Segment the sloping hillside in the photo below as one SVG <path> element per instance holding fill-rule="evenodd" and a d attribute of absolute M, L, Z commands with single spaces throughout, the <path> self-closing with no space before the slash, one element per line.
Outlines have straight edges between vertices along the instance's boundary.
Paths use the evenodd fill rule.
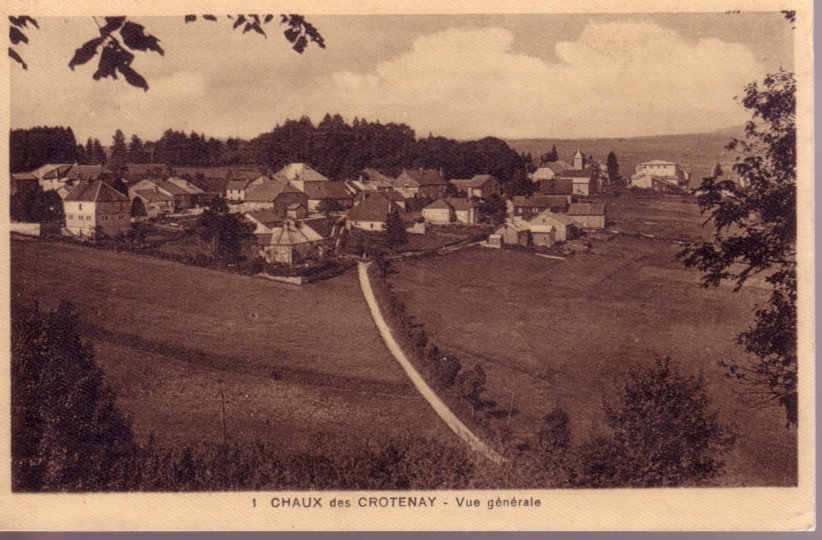
<path fill-rule="evenodd" d="M 730 173 L 737 154 L 724 148 L 733 137 L 740 138 L 744 136 L 744 126 L 739 126 L 714 132 L 693 134 L 629 138 L 593 139 L 519 139 L 505 141 L 519 153 L 531 153 L 536 162 L 542 154 L 549 152 L 552 145 L 556 145 L 560 158 L 570 162 L 575 151 L 579 148 L 585 155 L 592 154 L 594 158 L 604 163 L 609 152 L 613 150 L 617 156 L 623 176 L 630 177 L 638 163 L 655 159 L 662 159 L 677 162 L 687 171 L 691 173 L 692 184 L 701 182 L 702 177 L 708 176 L 716 163 L 720 163 L 726 173 Z"/>

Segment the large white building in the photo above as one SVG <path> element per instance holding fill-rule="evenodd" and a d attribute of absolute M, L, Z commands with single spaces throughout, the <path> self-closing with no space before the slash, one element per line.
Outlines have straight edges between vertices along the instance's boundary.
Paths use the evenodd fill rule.
<path fill-rule="evenodd" d="M 672 187 L 687 186 L 690 177 L 689 173 L 683 171 L 677 163 L 663 160 L 654 160 L 646 162 L 640 163 L 636 165 L 636 172 L 631 178 L 631 185 L 639 188 L 658 189 L 666 187 Z"/>
<path fill-rule="evenodd" d="M 63 200 L 65 219 L 65 228 L 71 235 L 83 237 L 95 237 L 98 233 L 111 237 L 129 232 L 130 226 L 130 217 L 131 201 L 128 197 L 101 181 L 89 182 L 74 187 Z"/>

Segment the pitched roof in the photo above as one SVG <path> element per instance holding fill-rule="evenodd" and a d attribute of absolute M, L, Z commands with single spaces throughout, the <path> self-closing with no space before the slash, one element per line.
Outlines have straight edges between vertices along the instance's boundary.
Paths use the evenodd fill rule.
<path fill-rule="evenodd" d="M 344 182 L 330 181 L 319 185 L 321 195 L 322 193 L 322 198 L 329 198 L 337 200 L 344 199 L 350 199 L 352 196 L 346 187 Z"/>
<path fill-rule="evenodd" d="M 205 192 L 201 189 L 195 185 L 185 179 L 174 177 L 167 178 L 167 182 L 171 183 L 177 186 L 182 189 L 189 194 L 195 195 L 204 194 Z"/>
<path fill-rule="evenodd" d="M 560 160 L 555 162 L 548 162 L 541 165 L 540 168 L 547 168 L 551 170 L 556 174 L 560 173 L 566 169 L 570 168 L 569 164 L 565 162 Z"/>
<path fill-rule="evenodd" d="M 188 191 L 182 188 L 178 185 L 170 182 L 166 180 L 155 180 L 154 183 L 160 188 L 173 195 L 184 195 L 189 194 Z"/>
<path fill-rule="evenodd" d="M 590 179 L 593 174 L 593 169 L 590 167 L 586 167 L 582 169 L 567 169 L 558 175 L 559 178 L 585 178 Z"/>
<path fill-rule="evenodd" d="M 495 229 L 495 232 L 501 229 L 505 228 L 509 228 L 519 232 L 527 231 L 530 230 L 530 225 L 527 221 L 519 217 L 515 217 L 509 220 L 508 220 Z"/>
<path fill-rule="evenodd" d="M 451 209 L 453 208 L 449 203 L 442 199 L 438 199 L 424 207 L 424 210 L 432 209 Z"/>
<path fill-rule="evenodd" d="M 243 215 L 248 219 L 259 223 L 269 228 L 282 222 L 284 220 L 278 212 L 270 211 L 254 211 L 250 212 L 245 212 Z"/>
<path fill-rule="evenodd" d="M 570 215 L 605 215 L 605 203 L 572 203 L 569 208 L 567 214 Z"/>
<path fill-rule="evenodd" d="M 583 157 L 583 155 L 579 149 L 578 148 L 575 154 L 574 155 L 574 159 Z"/>
<path fill-rule="evenodd" d="M 376 169 L 372 168 L 364 168 L 363 173 L 367 178 L 368 182 L 376 185 L 380 185 L 386 187 L 390 187 L 393 183 L 395 179 L 389 176 L 382 173 Z"/>
<path fill-rule="evenodd" d="M 390 199 L 375 196 L 371 196 L 363 200 L 357 205 L 347 211 L 347 218 L 351 220 L 360 221 L 365 221 L 384 222 L 389 212 L 395 206 Z"/>
<path fill-rule="evenodd" d="M 72 202 L 130 202 L 130 199 L 110 186 L 100 181 L 96 181 L 89 183 L 83 183 L 74 187 L 64 200 Z"/>
<path fill-rule="evenodd" d="M 471 208 L 478 208 L 481 204 L 477 201 L 472 199 L 464 198 L 449 198 L 445 200 L 451 207 L 458 211 L 468 210 Z"/>
<path fill-rule="evenodd" d="M 676 165 L 676 163 L 674 162 L 663 160 L 650 160 L 652 161 L 643 162 L 636 164 L 639 165 Z"/>
<path fill-rule="evenodd" d="M 230 180 L 226 186 L 226 191 L 231 190 L 235 191 L 240 190 L 244 190 L 250 184 L 251 180 Z"/>
<path fill-rule="evenodd" d="M 270 180 L 259 185 L 247 191 L 245 198 L 246 202 L 270 202 L 274 200 L 282 194 L 287 193 L 297 193 L 306 196 L 301 191 L 286 181 L 278 180 Z"/>
<path fill-rule="evenodd" d="M 149 174 L 155 174 L 159 173 L 161 175 L 167 171 L 168 171 L 168 165 L 156 163 L 150 164 L 127 163 L 124 168 L 123 174 L 130 176 L 132 175 Z"/>
<path fill-rule="evenodd" d="M 297 223 L 287 220 L 279 227 L 273 229 L 269 240 L 268 245 L 294 245 L 298 244 L 322 241 L 323 237 L 311 227 L 305 223 Z"/>
<path fill-rule="evenodd" d="M 290 163 L 276 173 L 282 175 L 290 181 L 323 182 L 329 181 L 329 179 L 317 171 L 312 167 L 305 163 Z"/>
<path fill-rule="evenodd" d="M 134 192 L 135 196 L 139 197 L 147 202 L 164 202 L 173 201 L 173 197 L 164 193 L 157 191 L 146 189 L 141 190 L 137 190 Z"/>
<path fill-rule="evenodd" d="M 562 195 L 536 195 L 531 197 L 519 196 L 515 196 L 511 199 L 515 207 L 540 208 L 567 207 L 568 205 L 568 201 L 566 197 Z"/>
<path fill-rule="evenodd" d="M 576 224 L 573 220 L 566 215 L 553 212 L 549 210 L 546 210 L 533 217 L 530 221 L 532 224 L 542 222 L 549 222 L 562 224 L 567 226 Z"/>
<path fill-rule="evenodd" d="M 440 173 L 437 169 L 404 169 L 400 176 L 404 174 L 409 177 L 420 186 L 431 185 L 441 185 L 449 183 Z"/>
<path fill-rule="evenodd" d="M 484 174 L 482 175 L 476 175 L 470 179 L 455 179 L 448 181 L 452 184 L 459 188 L 481 187 L 487 182 L 492 180 L 496 181 L 495 177 L 491 175 Z"/>
<path fill-rule="evenodd" d="M 531 176 L 532 180 L 537 181 L 545 179 L 554 179 L 557 173 L 550 167 L 544 166 L 540 166 Z"/>

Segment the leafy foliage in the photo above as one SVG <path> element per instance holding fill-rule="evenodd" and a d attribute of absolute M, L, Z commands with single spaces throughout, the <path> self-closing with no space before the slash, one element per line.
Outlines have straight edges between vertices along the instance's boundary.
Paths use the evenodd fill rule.
<path fill-rule="evenodd" d="M 613 185 L 621 182 L 621 178 L 620 174 L 619 165 L 617 157 L 613 151 L 610 151 L 607 157 L 606 164 L 609 182 L 609 183 Z"/>
<path fill-rule="evenodd" d="M 231 261 L 238 261 L 241 257 L 244 240 L 252 237 L 254 228 L 241 214 L 229 212 L 227 204 L 223 198 L 217 198 L 211 202 L 210 207 L 203 211 L 198 219 L 197 226 L 198 234 L 203 241 L 210 242 L 212 246 L 212 255 L 220 259 Z"/>
<path fill-rule="evenodd" d="M 30 16 L 22 15 L 20 16 L 9 16 L 10 27 L 9 28 L 9 38 L 12 45 L 28 44 L 28 38 L 23 30 L 28 28 L 29 23 L 39 30 L 39 23 Z M 19 53 L 12 47 L 8 47 L 8 53 L 9 57 L 16 61 L 24 69 L 28 69 L 27 65 Z"/>
<path fill-rule="evenodd" d="M 77 490 L 88 489 L 106 480 L 134 450 L 130 426 L 114 407 L 115 398 L 95 360 L 91 347 L 80 340 L 78 330 L 79 320 L 74 305 L 62 301 L 58 309 L 43 316 L 36 305 L 13 310 L 12 331 L 12 418 L 14 435 L 12 444 L 13 482 L 15 490 Z"/>
<path fill-rule="evenodd" d="M 723 455 L 733 447 L 735 440 L 732 428 L 719 422 L 719 411 L 713 410 L 701 376 L 684 375 L 669 358 L 659 359 L 651 366 L 632 370 L 615 403 L 603 403 L 607 424 L 611 431 L 609 435 L 596 437 L 582 449 L 579 483 L 592 487 L 668 487 L 699 484 L 724 473 Z"/>
<path fill-rule="evenodd" d="M 733 167 L 743 181 L 739 184 L 729 179 L 705 178 L 697 201 L 703 213 L 709 212 L 714 229 L 713 242 L 689 246 L 680 253 L 685 265 L 703 271 L 703 287 L 717 286 L 724 281 L 734 282 L 736 292 L 754 275 L 761 274 L 773 290 L 768 304 L 756 310 L 753 326 L 738 336 L 738 342 L 758 358 L 751 364 L 721 362 L 728 370 L 728 374 L 746 387 L 744 394 L 758 404 L 774 401 L 785 408 L 788 425 L 796 424 L 798 411 L 797 374 L 796 175 L 795 79 L 792 73 L 782 70 L 763 79 L 763 88 L 755 82 L 747 86 L 741 103 L 754 115 L 746 126 L 746 139 L 732 141 L 727 148 L 741 152 L 746 156 Z"/>
<path fill-rule="evenodd" d="M 393 249 L 398 248 L 408 242 L 407 232 L 398 207 L 394 206 L 387 216 L 385 232 L 386 244 Z"/>

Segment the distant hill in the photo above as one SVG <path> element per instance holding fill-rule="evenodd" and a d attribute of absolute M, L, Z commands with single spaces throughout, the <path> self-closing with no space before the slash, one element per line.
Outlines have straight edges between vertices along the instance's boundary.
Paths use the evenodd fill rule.
<path fill-rule="evenodd" d="M 628 179 L 634 173 L 636 163 L 658 159 L 678 162 L 685 171 L 691 172 L 691 183 L 698 185 L 703 177 L 709 176 L 716 162 L 720 163 L 726 173 L 730 173 L 737 154 L 724 149 L 731 139 L 744 137 L 744 125 L 706 133 L 626 138 L 579 139 L 511 139 L 506 141 L 511 148 L 520 153 L 530 153 L 538 164 L 539 155 L 548 153 L 555 144 L 561 160 L 570 162 L 575 151 L 579 148 L 585 155 L 592 154 L 595 159 L 604 163 L 609 152 L 613 150 L 618 158 L 621 174 Z"/>

